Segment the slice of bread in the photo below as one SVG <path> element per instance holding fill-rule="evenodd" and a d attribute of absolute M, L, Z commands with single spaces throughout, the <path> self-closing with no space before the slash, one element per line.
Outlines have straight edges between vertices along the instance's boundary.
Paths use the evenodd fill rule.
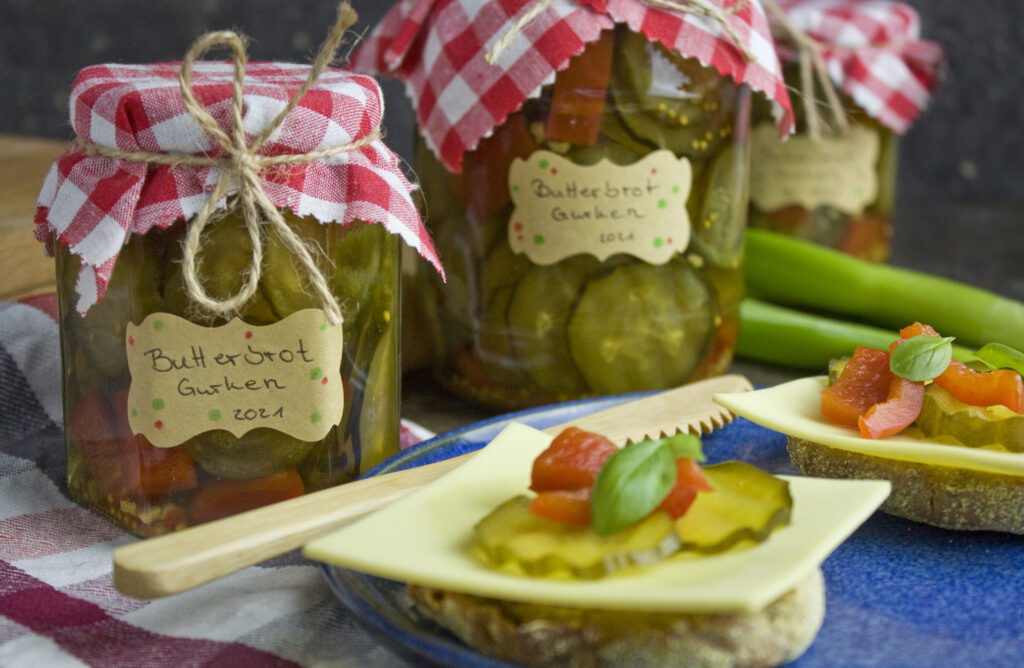
<path fill-rule="evenodd" d="M 786 447 L 794 466 L 805 475 L 818 477 L 860 479 L 883 479 L 892 482 L 892 492 L 880 509 L 893 515 L 944 528 L 962 530 L 990 530 L 1024 534 L 1024 477 L 890 459 L 838 449 L 790 436 Z"/>
<path fill-rule="evenodd" d="M 729 667 L 770 666 L 793 661 L 811 645 L 824 619 L 824 581 L 820 569 L 815 569 L 802 582 L 761 611 L 750 613 L 655 613 L 587 610 L 504 601 L 411 585 L 407 589 L 413 608 L 481 653 L 527 666 L 626 666 L 640 668 L 647 666 Z"/>

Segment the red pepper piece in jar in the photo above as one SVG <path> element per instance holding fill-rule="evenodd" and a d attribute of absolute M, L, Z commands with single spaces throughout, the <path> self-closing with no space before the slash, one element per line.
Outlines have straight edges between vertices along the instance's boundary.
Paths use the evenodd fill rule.
<path fill-rule="evenodd" d="M 133 434 L 129 423 L 127 407 L 127 391 L 121 391 L 111 398 L 119 442 L 120 460 L 127 493 L 133 496 L 154 497 L 195 488 L 197 481 L 194 463 L 182 447 L 156 448 L 141 434 Z"/>
<path fill-rule="evenodd" d="M 99 391 L 93 389 L 84 393 L 75 401 L 68 414 L 66 427 L 70 441 L 84 459 L 102 496 L 121 496 L 127 487 L 123 473 L 118 438 L 112 423 L 112 417 L 109 405 Z"/>
<path fill-rule="evenodd" d="M 590 488 L 604 463 L 618 448 L 609 440 L 603 436 L 574 427 L 569 427 L 556 436 L 549 447 L 536 458 L 532 468 L 530 489 L 537 492 L 556 490 L 572 490 L 582 488 Z"/>
<path fill-rule="evenodd" d="M 557 74 L 552 93 L 551 108 L 545 134 L 549 140 L 570 142 L 577 145 L 590 146 L 597 142 L 606 100 L 610 77 L 614 42 L 614 31 L 605 31 L 599 40 L 588 45 L 581 54 L 572 59 L 568 68 Z"/>
<path fill-rule="evenodd" d="M 884 351 L 861 346 L 856 348 L 854 354 L 846 364 L 837 382 L 823 390 L 820 397 L 822 414 L 832 422 L 852 428 L 858 428 L 859 418 L 868 412 L 871 407 L 887 400 L 894 375 L 889 368 L 889 354 Z"/>
<path fill-rule="evenodd" d="M 284 471 L 260 478 L 245 480 L 216 480 L 202 486 L 192 495 L 188 510 L 190 524 L 200 524 L 302 495 L 304 491 L 302 479 L 296 471 Z"/>

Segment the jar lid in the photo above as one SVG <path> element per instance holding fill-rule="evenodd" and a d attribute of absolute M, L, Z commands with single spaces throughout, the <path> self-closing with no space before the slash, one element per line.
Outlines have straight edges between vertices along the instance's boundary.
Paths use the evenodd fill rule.
<path fill-rule="evenodd" d="M 182 62 L 138 65 L 105 64 L 88 67 L 78 74 L 70 95 L 70 118 L 79 142 L 53 164 L 39 194 L 36 221 L 36 237 L 50 245 L 55 239 L 81 258 L 78 310 L 84 312 L 102 297 L 120 251 L 130 236 L 196 217 L 227 175 L 229 180 L 213 208 L 224 208 L 243 180 L 231 167 L 232 150 L 202 125 L 196 113 L 188 109 L 179 80 Z M 258 182 L 271 205 L 322 221 L 347 224 L 354 220 L 384 224 L 442 273 L 441 263 L 410 194 L 414 187 L 402 173 L 397 156 L 378 138 L 384 99 L 374 78 L 327 67 L 283 119 L 276 118 L 311 76 L 309 65 L 264 62 L 245 64 L 240 108 L 242 129 L 246 146 L 266 128 L 275 128 L 253 155 L 256 159 L 281 157 L 281 164 L 259 167 Z M 190 87 L 196 103 L 228 139 L 234 136 L 236 62 L 198 61 L 191 65 Z M 167 161 L 152 161 L 154 153 Z"/>
<path fill-rule="evenodd" d="M 895 132 L 904 133 L 926 107 L 941 78 L 944 56 L 941 44 L 920 39 L 920 19 L 915 9 L 907 4 L 882 0 L 779 0 L 778 4 L 793 27 L 817 42 L 830 77 L 837 87 L 870 115 Z M 779 55 L 785 59 L 796 59 L 794 51 L 786 46 L 785 32 L 778 32 Z"/>
<path fill-rule="evenodd" d="M 483 139 L 547 83 L 603 31 L 621 23 L 685 57 L 691 57 L 729 77 L 765 94 L 773 103 L 773 111 L 783 135 L 793 128 L 792 112 L 765 14 L 758 0 L 522 0 L 499 2 L 492 0 L 402 0 L 384 18 L 352 57 L 354 68 L 394 76 L 405 83 L 425 142 L 451 171 L 460 171 L 463 154 Z M 490 65 L 486 54 L 508 33 L 507 49 Z M 520 20 L 539 4 L 543 9 L 528 21 Z M 674 4 L 693 11 L 665 8 Z"/>

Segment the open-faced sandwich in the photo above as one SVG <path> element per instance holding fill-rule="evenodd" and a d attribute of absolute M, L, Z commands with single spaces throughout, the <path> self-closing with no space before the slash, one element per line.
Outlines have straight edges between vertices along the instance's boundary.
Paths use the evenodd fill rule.
<path fill-rule="evenodd" d="M 886 497 L 888 483 L 779 478 L 740 461 L 704 466 L 700 439 L 689 434 L 617 447 L 601 436 L 571 427 L 554 438 L 514 423 L 465 465 L 406 498 L 305 548 L 311 558 L 409 583 L 404 591 L 416 615 L 442 626 L 467 645 L 483 653 L 523 665 L 634 666 L 765 666 L 788 662 L 803 653 L 815 637 L 823 619 L 825 594 L 820 564 Z"/>
<path fill-rule="evenodd" d="M 894 489 L 881 509 L 891 514 L 945 528 L 1024 533 L 1024 384 L 1021 377 L 1024 355 L 1004 345 L 990 344 L 960 361 L 953 358 L 952 341 L 927 325 L 916 323 L 901 330 L 899 339 L 886 350 L 858 347 L 850 358 L 832 362 L 827 380 L 805 379 L 760 392 L 750 399 L 734 396 L 719 398 L 722 403 L 745 417 L 788 434 L 788 450 L 794 465 L 804 474 L 835 478 L 890 480 Z M 808 414 L 812 399 L 825 425 Z"/>
<path fill-rule="evenodd" d="M 602 436 L 572 427 L 560 433 L 533 463 L 530 489 L 536 495 L 518 494 L 499 506 L 474 527 L 474 550 L 488 566 L 517 575 L 585 579 L 610 576 L 617 571 L 649 567 L 667 558 L 719 553 L 766 541 L 774 530 L 789 523 L 792 506 L 788 483 L 748 464 L 733 461 L 702 468 L 701 439 L 689 433 L 619 448 Z M 584 609 L 496 599 L 412 584 L 409 595 L 418 610 L 481 652 L 526 665 L 738 665 L 774 665 L 796 659 L 814 639 L 824 617 L 824 586 L 820 570 L 816 567 L 795 587 L 758 612 L 719 613 L 626 612 Z"/>

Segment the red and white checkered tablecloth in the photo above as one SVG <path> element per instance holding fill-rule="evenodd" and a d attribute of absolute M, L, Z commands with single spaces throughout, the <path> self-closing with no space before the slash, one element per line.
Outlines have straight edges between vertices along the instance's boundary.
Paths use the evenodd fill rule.
<path fill-rule="evenodd" d="M 895 132 L 904 133 L 925 108 L 941 78 L 944 56 L 941 44 L 920 39 L 920 19 L 915 9 L 908 4 L 886 0 L 779 0 L 779 5 L 793 25 L 820 44 L 822 58 L 835 85 L 874 118 Z M 779 54 L 793 56 L 782 42 Z"/>
<path fill-rule="evenodd" d="M 131 234 L 144 234 L 153 227 L 164 228 L 198 213 L 222 175 L 220 167 L 155 165 L 86 154 L 74 148 L 55 162 L 43 184 L 38 202 L 37 237 L 48 244 L 56 237 L 84 261 L 77 287 L 83 312 L 102 297 L 121 248 Z M 178 80 L 179 62 L 142 65 L 99 65 L 86 68 L 75 78 L 70 97 L 70 117 L 74 131 L 82 140 L 113 149 L 220 157 L 224 149 L 214 144 L 184 106 Z M 264 189 L 273 205 L 326 222 L 348 223 L 354 220 L 381 223 L 442 272 L 440 262 L 410 194 L 413 187 L 401 170 L 398 158 L 380 139 L 359 149 L 338 153 L 322 160 L 277 168 L 260 175 Z M 299 154 L 344 145 L 368 135 L 381 123 L 383 96 L 374 78 L 328 68 L 260 150 L 265 155 Z M 249 141 L 268 125 L 308 78 L 310 66 L 286 63 L 248 63 L 245 69 L 243 128 Z M 222 129 L 230 134 L 234 71 L 232 63 L 207 61 L 193 64 L 192 86 L 197 99 Z"/>
<path fill-rule="evenodd" d="M 396 668 L 407 665 L 363 631 L 354 618 L 332 595 L 320 569 L 295 552 L 260 564 L 186 593 L 150 601 L 127 598 L 112 586 L 111 555 L 114 548 L 137 540 L 114 524 L 73 502 L 66 494 L 64 442 L 60 393 L 60 362 L 55 296 L 51 294 L 18 302 L 0 303 L 0 478 L 0 666 L 7 668 L 56 668 L 77 666 L 128 666 L 148 668 L 334 666 L 341 668 Z M 415 424 L 403 423 L 403 448 L 430 435 Z"/>
<path fill-rule="evenodd" d="M 493 66 L 485 61 L 486 52 L 531 5 L 532 0 L 401 0 L 366 38 L 351 60 L 356 69 L 393 76 L 404 82 L 415 108 L 419 129 L 426 142 L 448 168 L 459 172 L 463 153 L 471 149 L 531 97 L 589 43 L 597 40 L 601 32 L 620 22 L 675 51 L 716 68 L 719 72 L 764 93 L 773 102 L 781 133 L 789 132 L 793 123 L 791 108 L 765 14 L 758 0 L 710 0 L 710 4 L 729 9 L 727 19 L 755 57 L 748 63 L 721 27 L 709 19 L 675 11 L 656 8 L 639 0 L 557 0 L 523 29 Z"/>

